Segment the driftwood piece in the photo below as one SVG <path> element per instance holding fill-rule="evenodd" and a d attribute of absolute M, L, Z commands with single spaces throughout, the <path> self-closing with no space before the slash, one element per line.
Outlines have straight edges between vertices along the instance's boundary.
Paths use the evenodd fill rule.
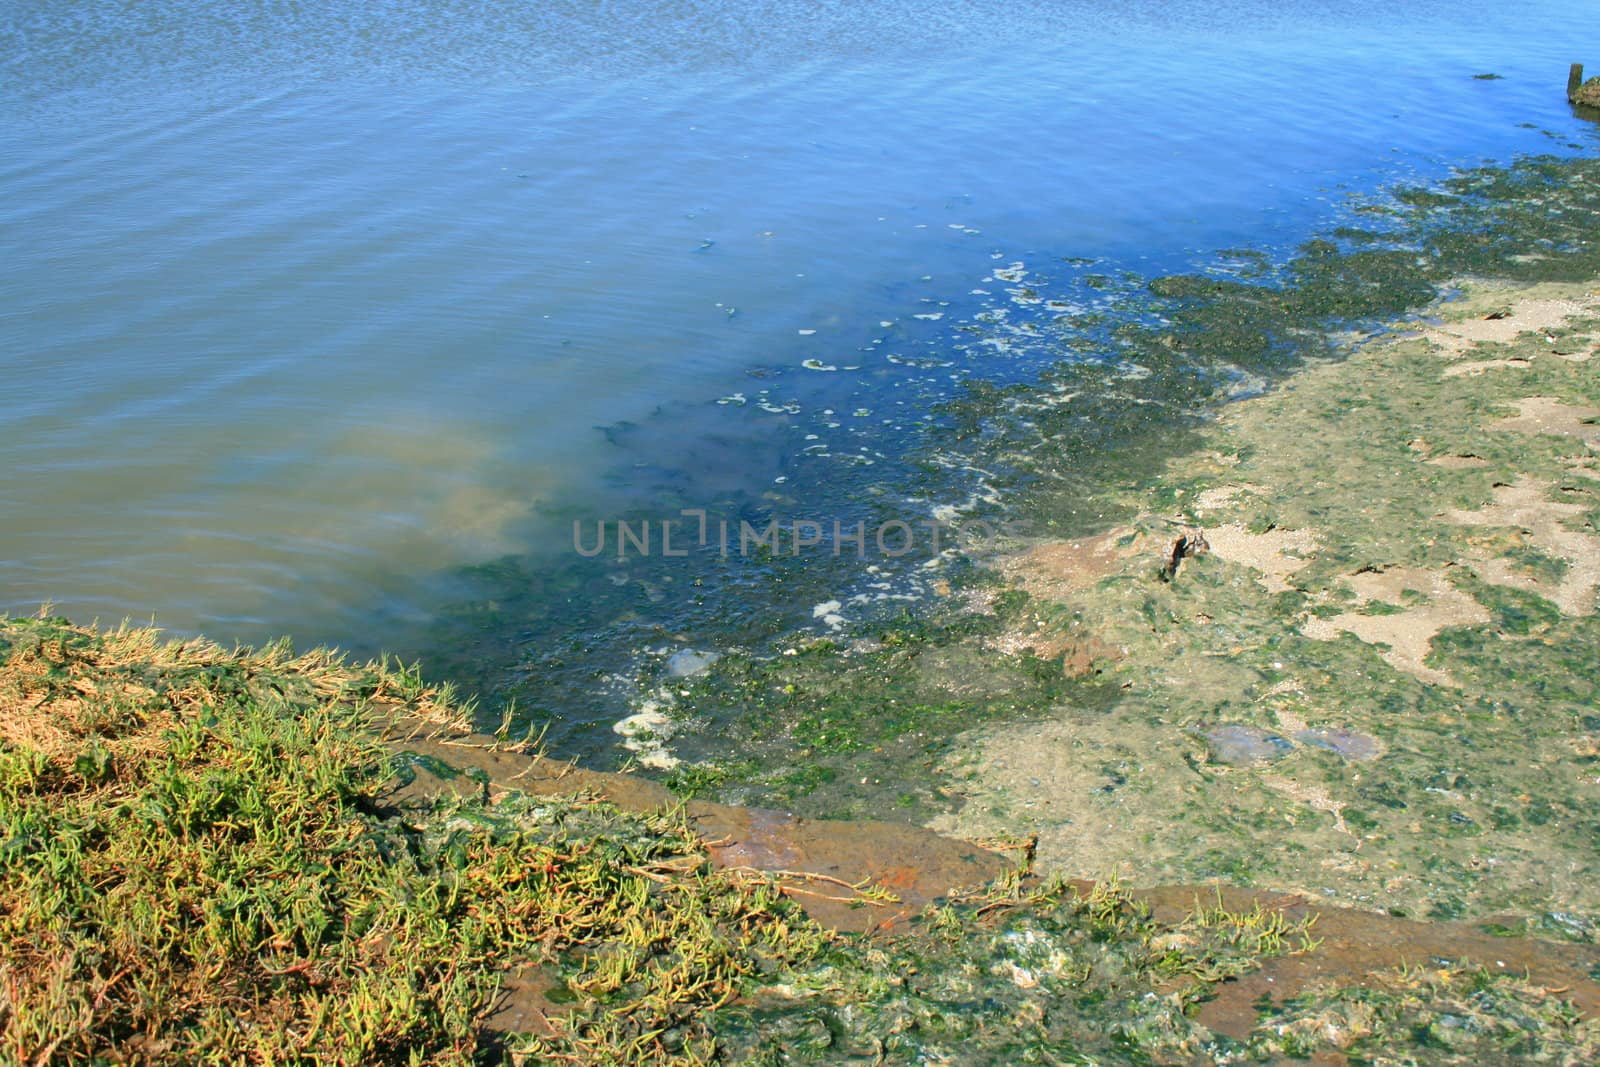
<path fill-rule="evenodd" d="M 1175 578 L 1184 559 L 1202 554 L 1209 551 L 1210 547 L 1201 530 L 1185 530 L 1171 545 L 1161 573 L 1162 581 L 1169 582 Z"/>

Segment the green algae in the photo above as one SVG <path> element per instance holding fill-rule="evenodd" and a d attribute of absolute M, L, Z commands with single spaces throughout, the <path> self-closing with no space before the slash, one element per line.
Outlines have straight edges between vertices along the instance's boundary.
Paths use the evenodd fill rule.
<path fill-rule="evenodd" d="M 1534 158 L 1511 166 L 1467 171 L 1446 184 L 1449 196 L 1396 201 L 1388 230 L 1309 242 L 1279 271 L 1260 270 L 1250 283 L 1224 276 L 1186 275 L 1155 279 L 1135 318 L 1109 331 L 1064 335 L 1063 345 L 1083 343 L 1102 357 L 1094 364 L 1072 359 L 1044 371 L 1035 383 L 998 386 L 972 382 L 968 396 L 950 406 L 958 436 L 977 443 L 978 461 L 1020 492 L 1013 506 L 1035 520 L 1054 515 L 1059 525 L 1085 529 L 1113 516 L 1104 502 L 1092 512 L 1082 499 L 1159 464 L 1160 457 L 1195 450 L 1190 417 L 1215 399 L 1241 371 L 1280 378 L 1308 360 L 1338 357 L 1344 345 L 1335 332 L 1352 326 L 1366 329 L 1430 305 L 1446 282 L 1472 274 L 1522 281 L 1579 281 L 1600 275 L 1600 254 L 1588 238 L 1600 209 L 1597 161 Z M 1117 365 L 1143 367 L 1141 379 L 1118 377 Z M 1224 251 L 1219 263 L 1238 256 Z"/>
<path fill-rule="evenodd" d="M 1546 992 L 1513 975 L 1449 967 L 1436 970 L 1399 970 L 1379 975 L 1361 987 L 1312 991 L 1264 1008 L 1260 1021 L 1247 1040 L 1242 1062 L 1308 1057 L 1337 1046 L 1350 1063 L 1408 1062 L 1447 1065 L 1518 1062 L 1574 1063 L 1592 1061 L 1600 1052 L 1600 1027 L 1549 998 Z"/>
<path fill-rule="evenodd" d="M 1110 885 L 1082 894 L 1057 883 L 986 900 L 948 905 L 927 912 L 911 930 L 887 939 L 855 963 L 797 975 L 801 983 L 730 1013 L 729 1048 L 742 1063 L 917 1063 L 952 1061 L 975 1064 L 1172 1062 L 1232 1044 L 1193 1022 L 1192 1011 L 1216 985 L 1256 969 L 1261 959 L 1314 947 L 1311 924 L 1286 922 L 1280 915 L 1201 907 L 1177 923 L 1157 923 L 1146 906 Z"/>
<path fill-rule="evenodd" d="M 1065 678 L 1056 664 L 1025 653 L 998 656 L 984 645 L 1017 613 L 1022 598 L 1013 593 L 997 599 L 989 612 L 977 614 L 957 604 L 940 613 L 904 614 L 859 633 L 847 647 L 826 639 L 799 643 L 773 656 L 730 652 L 703 674 L 678 685 L 678 714 L 706 727 L 683 736 L 678 753 L 693 758 L 703 737 L 716 740 L 710 767 L 679 769 L 665 780 L 682 795 L 705 795 L 731 802 L 784 807 L 806 814 L 834 817 L 927 817 L 950 806 L 933 783 L 953 737 L 976 722 L 1010 719 L 1067 699 L 1084 706 L 1107 706 L 1117 697 L 1097 681 Z M 902 771 L 916 765 L 928 772 L 909 779 Z M 900 773 L 884 774 L 885 765 L 901 767 Z"/>

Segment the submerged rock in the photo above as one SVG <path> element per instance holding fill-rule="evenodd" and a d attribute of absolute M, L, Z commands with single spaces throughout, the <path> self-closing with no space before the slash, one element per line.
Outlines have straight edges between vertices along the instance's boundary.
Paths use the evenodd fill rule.
<path fill-rule="evenodd" d="M 1363 761 L 1375 758 L 1381 753 L 1381 747 L 1375 738 L 1359 732 L 1339 727 L 1301 730 L 1294 735 L 1295 739 L 1304 744 L 1332 751 L 1350 761 Z"/>
<path fill-rule="evenodd" d="M 1279 759 L 1293 751 L 1294 746 L 1289 740 L 1258 727 L 1230 724 L 1200 730 L 1199 735 L 1208 742 L 1213 761 L 1232 766 L 1245 766 Z"/>
<path fill-rule="evenodd" d="M 671 656 L 666 663 L 669 677 L 680 678 L 695 676 L 706 671 L 722 657 L 720 653 L 688 649 L 684 649 Z"/>

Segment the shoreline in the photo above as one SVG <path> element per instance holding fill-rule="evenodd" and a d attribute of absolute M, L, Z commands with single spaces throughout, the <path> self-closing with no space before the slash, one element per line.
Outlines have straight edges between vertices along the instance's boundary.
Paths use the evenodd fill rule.
<path fill-rule="evenodd" d="M 1340 226 L 1305 244 L 1287 263 L 1272 265 L 1234 249 L 1201 273 L 1155 278 L 1128 292 L 1125 313 L 1085 322 L 1037 324 L 1059 346 L 1062 359 L 1028 384 L 974 388 L 968 397 L 940 408 L 940 464 L 983 472 L 986 487 L 1007 503 L 997 519 L 1018 523 L 1017 542 L 1082 539 L 1175 503 L 1140 496 L 1161 491 L 1159 472 L 1173 459 L 1205 450 L 1207 428 L 1247 394 L 1269 393 L 1428 312 L 1456 277 L 1504 276 L 1510 285 L 1586 281 L 1600 272 L 1600 259 L 1584 225 L 1598 210 L 1594 161 L 1540 157 L 1461 173 L 1437 190 L 1401 189 L 1350 208 L 1361 227 Z M 944 740 L 957 731 L 1033 716 L 1060 703 L 1101 710 L 1121 700 L 1121 687 L 1033 656 L 1015 638 L 1032 610 L 1022 589 L 1006 589 L 990 557 L 962 562 L 944 573 L 912 612 L 862 619 L 841 631 L 725 645 L 691 628 L 673 632 L 667 648 L 708 649 L 722 656 L 707 670 L 682 679 L 648 664 L 622 718 L 645 709 L 659 714 L 642 739 L 649 755 L 682 761 L 661 778 L 682 795 L 794 810 L 813 817 L 893 817 L 918 823 L 948 813 L 955 802 L 945 770 L 955 757 Z M 538 687 L 513 692 L 534 705 Z M 996 519 L 993 510 L 979 508 L 973 520 Z M 1038 299 L 1056 296 L 1041 282 Z"/>

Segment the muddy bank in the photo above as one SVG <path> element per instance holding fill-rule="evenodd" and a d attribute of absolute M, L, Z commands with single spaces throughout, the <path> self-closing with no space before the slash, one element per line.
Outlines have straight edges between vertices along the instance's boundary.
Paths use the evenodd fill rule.
<path fill-rule="evenodd" d="M 1199 433 L 1201 445 L 1116 501 L 1133 521 L 1089 537 L 1022 544 L 1000 566 L 1031 603 L 1008 640 L 1117 687 L 1123 698 L 1110 710 L 1058 706 L 1030 721 L 970 734 L 958 770 L 965 807 L 931 825 L 964 835 L 1023 830 L 1039 834 L 1039 868 L 1086 878 L 1118 873 L 1141 882 L 1210 880 L 1291 890 L 1312 899 L 1414 917 L 1497 920 L 1511 929 L 1592 942 L 1600 928 L 1600 822 L 1600 718 L 1596 718 L 1600 533 L 1600 285 L 1467 282 L 1443 302 L 1345 359 L 1310 367 L 1265 396 L 1233 404 Z M 1201 549 L 1171 567 L 1173 542 L 1186 533 Z"/>
<path fill-rule="evenodd" d="M 413 762 L 416 773 L 387 798 L 395 805 L 427 804 L 444 795 L 516 791 L 539 796 L 594 795 L 631 811 L 652 812 L 682 808 L 693 830 L 705 841 L 709 858 L 717 868 L 768 875 L 811 916 L 832 929 L 853 932 L 887 929 L 915 915 L 936 899 L 984 885 L 1016 867 L 1000 851 L 905 824 L 869 820 L 835 821 L 810 820 L 777 810 L 731 806 L 696 800 L 681 801 L 663 785 L 631 774 L 602 772 L 505 748 L 480 734 L 441 732 L 438 725 L 404 718 L 384 726 L 389 745 Z"/>
<path fill-rule="evenodd" d="M 1409 969 L 1471 971 L 1519 978 L 1590 1018 L 1600 1013 L 1600 947 L 1509 937 L 1503 925 L 1413 921 L 1362 910 L 1327 906 L 1297 894 L 1206 886 L 1164 886 L 1125 890 L 1127 898 L 1147 906 L 1154 921 L 1176 927 L 1207 909 L 1280 916 L 1287 928 L 1307 927 L 1316 937 L 1292 955 L 1264 955 L 1251 970 L 1216 986 L 1204 1000 L 1196 1019 L 1204 1028 L 1243 1042 L 1260 1023 L 1263 1006 L 1394 982 Z M 709 858 L 719 869 L 765 875 L 816 920 L 834 930 L 880 934 L 913 931 L 929 907 L 982 894 L 988 882 L 1031 868 L 1036 841 L 1004 838 L 981 845 L 900 823 L 880 821 L 810 820 L 775 811 L 691 801 L 682 804 L 691 825 L 705 841 Z M 507 747 L 492 737 L 442 729 L 439 723 L 410 717 L 386 718 L 378 708 L 388 744 L 419 772 L 384 796 L 387 804 L 425 807 L 446 796 L 515 792 L 553 796 L 589 795 L 643 813 L 679 805 L 668 789 L 634 775 L 598 772 Z M 512 987 L 502 1012 L 525 1013 L 529 992 Z M 1094 881 L 1071 881 L 1072 890 L 1088 899 L 1100 890 Z M 1042 885 L 1034 871 L 1021 884 Z"/>

